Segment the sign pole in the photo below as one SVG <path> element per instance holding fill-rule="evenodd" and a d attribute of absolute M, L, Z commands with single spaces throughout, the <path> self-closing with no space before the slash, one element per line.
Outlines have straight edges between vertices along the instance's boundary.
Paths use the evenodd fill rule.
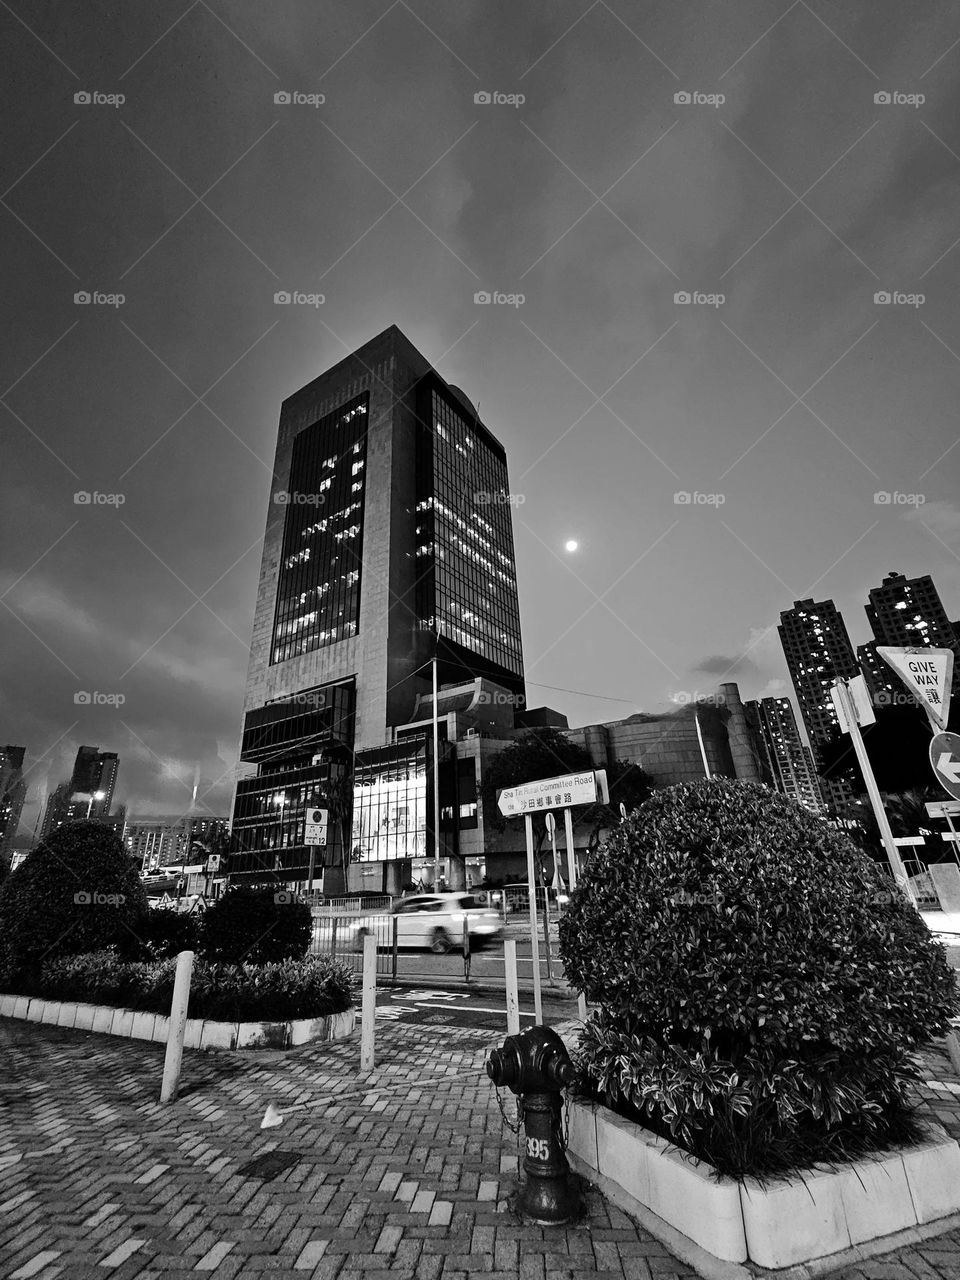
<path fill-rule="evenodd" d="M 863 741 L 854 704 L 845 680 L 840 679 L 835 686 L 845 714 L 850 735 L 892 872 L 897 885 L 911 904 L 915 906 L 915 902 L 908 878 L 893 837 L 876 782 Z"/>
<path fill-rule="evenodd" d="M 542 1025 L 543 1021 L 540 970 L 539 943 L 537 933 L 536 883 L 534 865 L 534 845 L 531 813 L 524 813 L 528 878 L 528 903 L 533 977 L 534 999 L 536 1024 Z"/>
<path fill-rule="evenodd" d="M 576 854 L 574 844 L 572 810 L 567 806 L 564 810 L 564 818 L 566 845 L 568 858 L 568 874 L 571 896 L 577 887 Z M 583 992 L 578 992 L 577 996 L 578 1004 L 578 1017 L 581 1022 L 585 1022 L 587 1016 L 586 1001 Z"/>

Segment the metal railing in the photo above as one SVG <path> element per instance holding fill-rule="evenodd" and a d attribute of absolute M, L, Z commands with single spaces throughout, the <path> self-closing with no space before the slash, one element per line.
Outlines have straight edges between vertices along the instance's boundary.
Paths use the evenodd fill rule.
<path fill-rule="evenodd" d="M 377 939 L 377 975 L 397 979 L 398 973 L 398 960 L 401 949 L 398 940 L 398 916 L 383 911 L 371 912 L 367 909 L 362 913 L 333 914 L 314 907 L 309 955 L 328 955 L 345 964 L 355 973 L 362 972 L 364 937 L 371 932 Z M 462 945 L 452 951 L 451 955 L 462 955 L 465 979 L 470 977 L 471 949 L 467 926 L 465 921 Z M 433 976 L 428 961 L 422 969 L 414 971 L 404 967 L 404 977 L 425 978 Z"/>

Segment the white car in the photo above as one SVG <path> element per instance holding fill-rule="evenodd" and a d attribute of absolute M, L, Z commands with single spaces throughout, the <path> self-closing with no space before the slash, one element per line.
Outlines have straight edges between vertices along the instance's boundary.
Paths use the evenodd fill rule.
<path fill-rule="evenodd" d="M 396 920 L 398 947 L 408 948 L 427 947 L 437 955 L 462 947 L 464 926 L 466 919 L 472 951 L 498 940 L 503 935 L 498 912 L 482 904 L 471 894 L 456 892 L 440 892 L 416 895 L 398 900 L 388 915 L 361 918 L 349 927 L 357 948 L 362 948 L 364 936 L 372 930 L 378 935 L 378 947 L 390 948 L 393 942 L 393 921 Z"/>

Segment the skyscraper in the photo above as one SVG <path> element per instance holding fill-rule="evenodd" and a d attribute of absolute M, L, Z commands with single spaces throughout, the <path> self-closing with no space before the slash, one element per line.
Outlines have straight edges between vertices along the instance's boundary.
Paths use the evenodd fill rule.
<path fill-rule="evenodd" d="M 26 748 L 7 744 L 0 748 L 0 864 L 10 865 L 13 840 L 17 833 L 26 793 L 26 785 L 22 776 L 22 767 Z"/>
<path fill-rule="evenodd" d="M 949 647 L 960 658 L 960 645 L 953 625 L 949 619 L 930 575 L 909 579 L 899 572 L 891 572 L 883 580 L 880 586 L 872 589 L 865 609 L 875 641 L 882 646 L 909 647 Z"/>
<path fill-rule="evenodd" d="M 861 673 L 842 616 L 832 600 L 816 601 L 808 599 L 794 602 L 793 609 L 781 613 L 781 622 L 778 630 L 800 711 L 818 768 L 822 765 L 819 750 L 839 727 L 830 692 L 831 686 L 839 679 L 849 679 Z M 825 782 L 821 784 L 825 799 L 835 804 L 843 802 L 851 793 L 844 782 Z"/>
<path fill-rule="evenodd" d="M 745 703 L 748 720 L 754 728 L 764 751 L 766 768 L 777 790 L 816 814 L 824 811 L 820 785 L 810 750 L 801 740 L 792 704 L 788 698 L 767 697 Z"/>
<path fill-rule="evenodd" d="M 47 802 L 41 829 L 41 839 L 45 839 L 64 823 L 89 818 L 107 820 L 111 810 L 119 763 L 118 754 L 111 752 L 100 752 L 97 747 L 81 746 L 78 751 L 70 780 L 57 786 Z"/>
<path fill-rule="evenodd" d="M 245 699 L 241 760 L 258 771 L 238 783 L 234 812 L 232 875 L 247 880 L 273 875 L 287 883 L 306 880 L 309 855 L 303 828 L 308 808 L 323 806 L 331 814 L 322 862 L 346 874 L 350 858 L 383 864 L 433 856 L 431 743 L 421 730 L 397 742 L 395 731 L 412 720 L 418 697 L 430 691 L 431 661 L 436 654 L 439 685 L 486 677 L 523 700 L 524 682 L 506 454 L 462 392 L 446 383 L 396 327 L 390 327 L 282 403 Z M 365 814 L 372 804 L 395 838 L 388 842 L 355 839 L 354 801 Z M 392 851 L 386 859 L 373 854 L 386 846 Z"/>

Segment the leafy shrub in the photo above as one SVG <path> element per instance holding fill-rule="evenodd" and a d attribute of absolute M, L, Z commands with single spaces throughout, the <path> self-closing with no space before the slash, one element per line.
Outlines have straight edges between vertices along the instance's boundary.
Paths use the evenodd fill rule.
<path fill-rule="evenodd" d="M 198 951 L 200 929 L 197 917 L 183 912 L 153 908 L 137 922 L 136 935 L 129 938 L 130 946 L 122 946 L 118 949 L 126 958 L 144 960 L 172 958 L 184 950 Z"/>
<path fill-rule="evenodd" d="M 46 957 L 95 951 L 135 935 L 138 920 L 148 911 L 147 900 L 135 865 L 117 835 L 103 824 L 95 821 L 78 821 L 61 827 L 31 853 L 22 864 L 5 879 L 0 890 L 0 968 L 6 975 L 35 970 Z"/>
<path fill-rule="evenodd" d="M 908 1055 L 946 1027 L 958 1004 L 953 974 L 922 920 L 886 875 L 852 845 L 846 835 L 764 786 L 717 779 L 661 790 L 625 821 L 591 859 L 559 927 L 561 951 L 569 979 L 599 1006 L 582 1034 L 580 1063 L 585 1086 L 605 1101 L 730 1175 L 764 1174 L 850 1156 L 909 1138 L 913 1130 L 907 1093 L 915 1072 Z"/>
<path fill-rule="evenodd" d="M 230 890 L 208 908 L 203 918 L 199 947 L 203 956 L 210 960 L 230 964 L 261 964 L 303 958 L 310 943 L 312 920 L 310 908 L 291 894 L 268 888 L 237 887 Z"/>
<path fill-rule="evenodd" d="M 192 978 L 188 1017 L 227 1021 L 284 1021 L 298 1018 L 321 1017 L 353 1007 L 353 975 L 346 966 L 326 956 L 261 965 L 224 965 L 195 960 Z M 14 987 L 18 994 L 169 1014 L 176 967 L 175 959 L 146 962 L 124 960 L 111 950 L 87 955 L 60 958 L 46 962 L 38 975 L 23 979 Z"/>

